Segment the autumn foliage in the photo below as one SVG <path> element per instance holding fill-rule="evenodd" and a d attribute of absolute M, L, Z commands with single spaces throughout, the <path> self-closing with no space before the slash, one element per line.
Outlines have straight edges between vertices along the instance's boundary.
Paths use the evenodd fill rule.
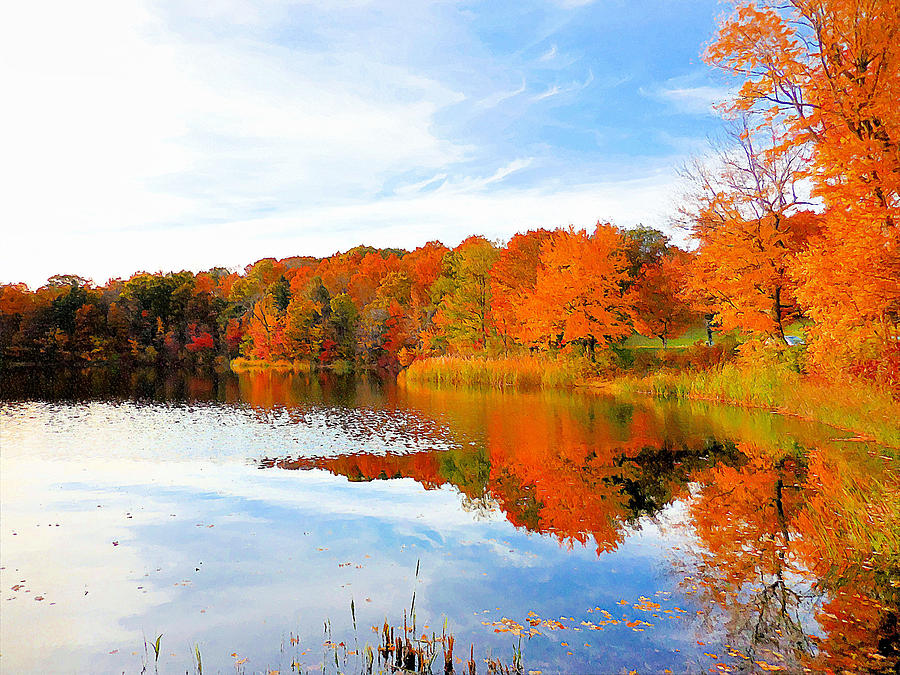
<path fill-rule="evenodd" d="M 360 247 L 322 259 L 304 257 L 259 260 L 238 274 L 220 268 L 201 273 L 137 274 L 127 280 L 113 280 L 101 287 L 75 276 L 59 276 L 33 293 L 24 284 L 0 286 L 0 319 L 3 327 L 2 356 L 14 362 L 117 362 L 139 364 L 210 365 L 237 357 L 263 362 L 302 361 L 321 366 L 337 364 L 374 366 L 395 372 L 419 358 L 443 354 L 465 355 L 506 352 L 573 350 L 592 354 L 598 345 L 607 345 L 632 334 L 633 298 L 644 297 L 643 291 L 623 292 L 651 269 L 626 270 L 626 236 L 613 226 L 598 224 L 592 232 L 573 229 L 531 232 L 514 237 L 506 247 L 473 235 L 451 250 L 435 241 L 412 251 Z M 640 311 L 649 315 L 674 311 L 657 303 Z M 683 315 L 686 307 L 671 293 L 667 297 Z"/>
<path fill-rule="evenodd" d="M 444 355 L 463 357 L 573 356 L 591 360 L 636 332 L 659 340 L 662 345 L 705 319 L 710 343 L 713 330 L 734 331 L 780 349 L 787 345 L 786 327 L 798 319 L 806 322 L 807 355 L 798 366 L 829 379 L 863 378 L 900 393 L 900 79 L 900 3 L 877 0 L 758 0 L 737 3 L 706 50 L 705 59 L 738 79 L 737 93 L 720 107 L 734 125 L 730 140 L 711 161 L 696 161 L 684 170 L 691 187 L 672 220 L 691 231 L 689 250 L 676 249 L 661 232 L 640 226 L 623 230 L 599 221 L 593 229 L 534 230 L 517 234 L 504 244 L 473 234 L 451 249 L 435 241 L 411 251 L 360 246 L 322 259 L 305 256 L 260 260 L 239 272 L 219 268 L 200 273 L 139 274 L 98 287 L 75 275 L 58 275 L 34 292 L 22 284 L 0 286 L 0 353 L 4 363 L 106 362 L 209 365 L 240 357 L 265 362 L 285 360 L 345 368 L 363 364 L 395 372 L 422 358 Z"/>
<path fill-rule="evenodd" d="M 728 106 L 729 112 L 750 115 L 753 129 L 774 130 L 774 139 L 765 152 L 770 157 L 809 148 L 810 158 L 794 169 L 794 175 L 808 181 L 821 207 L 821 228 L 790 258 L 788 272 L 796 286 L 796 299 L 814 325 L 810 353 L 818 370 L 834 375 L 865 359 L 892 357 L 900 323 L 900 108 L 900 3 L 877 0 L 788 0 L 739 3 L 707 51 L 707 61 L 725 68 L 743 81 L 738 93 Z"/>

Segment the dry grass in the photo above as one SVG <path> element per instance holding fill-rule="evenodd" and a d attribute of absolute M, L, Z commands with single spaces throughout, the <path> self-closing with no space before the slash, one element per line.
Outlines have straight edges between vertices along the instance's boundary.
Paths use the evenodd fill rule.
<path fill-rule="evenodd" d="M 400 374 L 397 381 L 455 386 L 486 386 L 494 388 L 516 387 L 535 388 L 569 387 L 575 385 L 583 378 L 584 368 L 580 361 L 568 359 L 539 358 L 524 356 L 491 359 L 482 357 L 461 357 L 443 356 L 416 361 Z"/>
<path fill-rule="evenodd" d="M 229 365 L 231 370 L 235 372 L 243 372 L 263 370 L 275 370 L 307 373 L 311 372 L 312 368 L 309 362 L 296 360 L 291 361 L 287 360 L 269 361 L 241 358 L 236 358 L 231 361 Z"/>

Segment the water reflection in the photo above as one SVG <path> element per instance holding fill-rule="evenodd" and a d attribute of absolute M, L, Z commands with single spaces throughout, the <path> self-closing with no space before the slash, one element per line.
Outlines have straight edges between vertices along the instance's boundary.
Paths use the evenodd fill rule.
<path fill-rule="evenodd" d="M 624 401 L 566 392 L 513 393 L 396 387 L 391 381 L 268 372 L 228 376 L 146 372 L 115 374 L 96 371 L 3 379 L 3 564 L 4 613 L 2 654 L 11 671 L 55 671 L 74 663 L 94 672 L 127 668 L 129 662 L 109 653 L 158 628 L 185 641 L 204 641 L 205 661 L 226 669 L 230 653 L 250 654 L 256 663 L 291 669 L 276 645 L 289 628 L 303 637 L 305 668 L 322 662 L 319 620 L 344 616 L 352 599 L 361 621 L 380 626 L 386 613 L 398 617 L 416 589 L 421 616 L 447 616 L 459 639 L 497 650 L 509 648 L 508 626 L 537 627 L 525 650 L 525 667 L 553 671 L 664 670 L 893 672 L 900 662 L 900 486 L 891 454 L 882 448 L 836 441 L 837 431 L 761 411 L 638 400 Z M 93 578 L 103 568 L 111 594 L 102 602 L 104 629 L 86 647 L 70 636 L 28 654 L 17 649 L 25 626 L 51 628 L 62 614 L 71 625 L 94 595 L 79 596 L 72 579 L 105 598 Z M 63 543 L 71 550 L 69 580 L 46 553 Z M 48 605 L 23 600 L 22 590 L 46 593 Z M 120 563 L 109 569 L 103 561 L 112 550 Z M 411 575 L 418 560 L 425 571 L 419 580 Z M 27 585 L 43 577 L 50 591 Z M 44 533 L 44 520 L 64 523 Z M 183 668 L 186 653 L 169 663 Z"/>

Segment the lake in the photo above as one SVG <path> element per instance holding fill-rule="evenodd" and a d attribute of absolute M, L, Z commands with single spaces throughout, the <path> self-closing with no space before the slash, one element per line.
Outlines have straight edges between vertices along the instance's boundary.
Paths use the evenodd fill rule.
<path fill-rule="evenodd" d="M 2 376 L 0 479 L 2 483 L 0 668 L 7 673 L 197 672 L 199 655 L 203 672 L 360 672 L 396 659 L 397 652 L 380 651 L 386 622 L 391 647 L 404 635 L 442 673 L 452 634 L 454 671 L 501 672 L 746 672 L 838 669 L 891 672 L 898 666 L 900 577 L 897 565 L 897 453 L 854 438 L 854 434 L 765 411 L 637 398 L 623 401 L 589 392 L 511 392 L 404 387 L 375 378 L 269 372 L 206 376 L 148 371 L 121 375 L 97 370 L 52 374 L 15 371 Z"/>

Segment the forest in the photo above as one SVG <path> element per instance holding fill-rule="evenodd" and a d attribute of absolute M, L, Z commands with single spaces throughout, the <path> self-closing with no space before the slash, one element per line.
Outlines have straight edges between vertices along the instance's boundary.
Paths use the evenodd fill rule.
<path fill-rule="evenodd" d="M 593 229 L 557 228 L 520 232 L 504 243 L 473 234 L 451 249 L 434 240 L 412 251 L 361 246 L 322 259 L 304 256 L 262 259 L 238 272 L 219 267 L 202 272 L 139 273 L 99 285 L 73 274 L 56 275 L 37 290 L 17 283 L 0 287 L 0 355 L 3 367 L 26 363 L 219 366 L 239 358 L 251 363 L 285 361 L 337 369 L 373 367 L 395 372 L 434 356 L 574 360 L 590 375 L 633 365 L 621 346 L 635 334 L 656 340 L 661 348 L 693 326 L 705 325 L 710 344 L 714 333 L 735 337 L 728 351 L 750 359 L 783 361 L 806 375 L 835 382 L 862 380 L 896 395 L 900 392 L 900 72 L 900 7 L 895 3 L 792 0 L 784 7 L 744 3 L 723 21 L 704 58 L 731 75 L 736 85 L 734 97 L 719 108 L 730 131 L 726 142 L 682 170 L 688 188 L 670 219 L 689 233 L 687 250 L 677 247 L 659 230 L 598 222 Z M 786 328 L 800 321 L 804 345 L 790 346 Z M 691 366 L 706 362 L 698 339 Z"/>

